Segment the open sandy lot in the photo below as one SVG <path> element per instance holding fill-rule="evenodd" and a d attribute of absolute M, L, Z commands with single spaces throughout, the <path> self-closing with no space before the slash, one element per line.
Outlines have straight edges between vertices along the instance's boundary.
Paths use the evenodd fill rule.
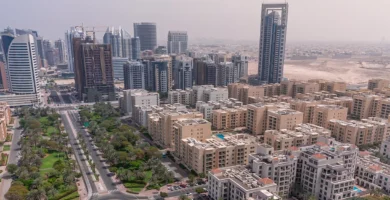
<path fill-rule="evenodd" d="M 351 59 L 342 60 L 328 59 L 319 59 L 315 61 L 295 61 L 287 60 L 285 63 L 284 76 L 290 79 L 304 80 L 321 78 L 322 79 L 337 81 L 344 81 L 348 83 L 354 84 L 366 82 L 372 78 L 390 78 L 390 66 L 375 66 L 363 63 L 362 65 L 359 61 L 355 61 Z M 257 74 L 257 62 L 249 62 L 248 73 L 251 74 Z"/>

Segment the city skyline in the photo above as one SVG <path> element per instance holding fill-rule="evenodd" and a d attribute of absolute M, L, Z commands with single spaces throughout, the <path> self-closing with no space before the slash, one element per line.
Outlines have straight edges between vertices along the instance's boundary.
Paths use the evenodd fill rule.
<path fill-rule="evenodd" d="M 115 12 L 106 11 L 113 8 L 101 2 L 94 2 L 92 6 L 89 1 L 82 2 L 70 1 L 53 3 L 40 0 L 39 1 L 19 3 L 11 2 L 5 5 L 0 17 L 5 18 L 11 15 L 12 8 L 17 7 L 21 10 L 17 16 L 24 17 L 28 14 L 30 20 L 14 20 L 12 24 L 0 23 L 1 27 L 26 28 L 38 30 L 39 34 L 51 40 L 59 39 L 69 27 L 78 25 L 93 26 L 120 26 L 132 33 L 134 22 L 153 22 L 157 24 L 157 36 L 158 44 L 166 44 L 168 30 L 187 31 L 191 38 L 192 42 L 201 38 L 210 38 L 257 41 L 260 30 L 260 14 L 262 1 L 249 0 L 244 3 L 232 0 L 224 1 L 224 9 L 211 9 L 222 6 L 219 1 L 197 1 L 189 0 L 184 3 L 176 0 L 156 1 L 152 4 L 140 1 L 121 1 L 114 5 L 123 5 L 115 8 Z M 374 4 L 361 0 L 356 1 L 350 0 L 339 2 L 334 0 L 326 1 L 316 0 L 312 1 L 302 0 L 298 2 L 289 1 L 290 7 L 295 13 L 290 13 L 289 34 L 287 40 L 291 42 L 298 41 L 364 41 L 379 42 L 384 38 L 389 38 L 390 28 L 382 25 L 390 21 L 389 17 L 380 16 L 389 6 L 390 2 L 383 0 L 378 0 Z M 94 9 L 94 17 L 80 18 L 85 13 L 83 8 L 87 6 Z M 64 9 L 53 10 L 31 9 L 31 7 L 43 6 L 48 7 L 60 7 Z M 47 15 L 55 14 L 51 21 L 47 21 Z M 264 3 L 277 3 L 281 1 L 265 0 Z M 369 12 L 369 15 L 359 15 L 364 12 Z M 67 14 L 68 10 L 72 10 L 72 14 Z M 243 11 L 236 12 L 237 8 Z M 202 11 L 202 16 L 197 15 Z M 46 22 L 44 27 L 42 21 Z M 207 32 L 203 31 L 207 27 Z"/>

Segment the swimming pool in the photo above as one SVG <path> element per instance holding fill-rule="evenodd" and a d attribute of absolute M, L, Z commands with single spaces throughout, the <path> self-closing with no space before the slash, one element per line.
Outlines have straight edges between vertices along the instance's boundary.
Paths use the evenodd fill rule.
<path fill-rule="evenodd" d="M 215 135 L 217 136 L 217 137 L 223 140 L 224 140 L 224 134 L 219 133 Z"/>
<path fill-rule="evenodd" d="M 353 189 L 354 190 L 359 193 L 363 191 L 358 188 L 359 187 L 354 186 Z"/>

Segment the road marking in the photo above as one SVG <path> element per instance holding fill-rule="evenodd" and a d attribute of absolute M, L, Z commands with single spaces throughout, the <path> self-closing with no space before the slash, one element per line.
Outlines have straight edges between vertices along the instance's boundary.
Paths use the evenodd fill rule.
<path fill-rule="evenodd" d="M 108 193 L 111 193 L 119 191 L 119 189 L 115 189 L 113 190 L 109 190 Z"/>

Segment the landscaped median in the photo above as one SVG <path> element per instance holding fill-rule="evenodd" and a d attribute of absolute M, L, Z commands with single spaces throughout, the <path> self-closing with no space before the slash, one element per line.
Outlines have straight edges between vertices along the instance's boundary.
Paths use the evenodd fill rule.
<path fill-rule="evenodd" d="M 119 113 L 111 104 L 105 103 L 96 103 L 92 109 L 88 107 L 81 107 L 79 112 L 81 123 L 88 125 L 88 130 L 100 152 L 102 152 L 102 156 L 110 166 L 109 170 L 114 173 L 127 189 L 128 192 L 137 194 L 144 189 L 157 189 L 166 184 L 173 182 L 173 173 L 168 171 L 160 162 L 161 154 L 157 148 L 141 141 L 138 135 L 134 133 L 134 128 L 121 123 L 119 119 Z"/>

